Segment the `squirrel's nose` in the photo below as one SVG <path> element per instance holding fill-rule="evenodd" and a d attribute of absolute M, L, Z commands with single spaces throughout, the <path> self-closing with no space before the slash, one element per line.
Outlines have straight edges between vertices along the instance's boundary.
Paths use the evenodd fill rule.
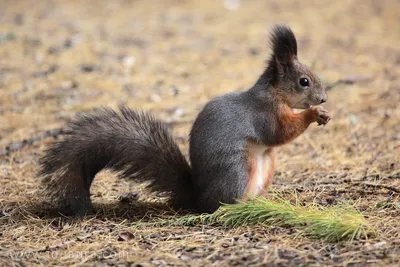
<path fill-rule="evenodd" d="M 324 93 L 320 100 L 320 104 L 327 102 L 327 98 L 328 98 L 326 93 Z"/>

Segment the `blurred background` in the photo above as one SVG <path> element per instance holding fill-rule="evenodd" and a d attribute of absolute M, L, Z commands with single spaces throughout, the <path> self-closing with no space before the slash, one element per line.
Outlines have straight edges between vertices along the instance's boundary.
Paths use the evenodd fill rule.
<path fill-rule="evenodd" d="M 192 118 L 208 99 L 222 93 L 250 88 L 262 71 L 269 53 L 268 36 L 271 26 L 277 23 L 285 23 L 292 28 L 298 39 L 300 60 L 312 66 L 326 84 L 351 76 L 359 80 L 369 80 L 368 87 L 385 89 L 392 78 L 398 76 L 400 25 L 400 4 L 397 0 L 307 1 L 266 1 L 262 0 L 242 1 L 238 0 L 198 1 L 178 0 L 156 1 L 13 1 L 3 0 L 0 4 L 0 115 L 6 124 L 1 137 L 18 137 L 38 128 L 43 129 L 47 123 L 57 123 L 64 115 L 101 106 L 112 106 L 119 102 L 126 102 L 133 107 L 161 111 L 170 110 L 172 116 Z"/>

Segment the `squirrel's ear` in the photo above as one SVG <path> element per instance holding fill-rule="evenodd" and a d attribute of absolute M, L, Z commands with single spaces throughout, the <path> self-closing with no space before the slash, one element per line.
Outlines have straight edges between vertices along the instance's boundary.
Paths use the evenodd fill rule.
<path fill-rule="evenodd" d="M 293 54 L 288 52 L 289 53 L 285 53 L 275 54 L 273 55 L 276 63 L 279 65 L 283 66 L 287 66 L 292 65 L 294 61 L 294 60 L 298 57 Z"/>
<path fill-rule="evenodd" d="M 291 29 L 286 26 L 282 25 L 278 25 L 273 28 L 273 31 L 271 36 L 272 58 L 271 63 L 276 64 L 277 69 L 281 71 L 285 71 L 288 67 L 292 65 L 294 60 L 297 59 L 297 42 L 295 37 Z"/>
<path fill-rule="evenodd" d="M 274 55 L 274 60 L 273 64 L 275 64 L 275 67 L 278 73 L 279 74 L 281 75 L 285 73 L 289 69 L 293 62 L 294 61 L 290 58 L 279 58 L 275 56 Z"/>

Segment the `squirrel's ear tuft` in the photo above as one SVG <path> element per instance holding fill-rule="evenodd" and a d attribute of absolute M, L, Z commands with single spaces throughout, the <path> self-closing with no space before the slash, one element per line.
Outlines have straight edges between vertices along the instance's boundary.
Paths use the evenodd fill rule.
<path fill-rule="evenodd" d="M 292 63 L 294 59 L 297 59 L 297 42 L 294 34 L 290 28 L 284 25 L 276 25 L 273 29 L 270 40 L 272 51 L 272 57 L 269 63 L 272 63 L 272 61 L 276 61 L 277 64 L 282 65 L 288 65 Z"/>

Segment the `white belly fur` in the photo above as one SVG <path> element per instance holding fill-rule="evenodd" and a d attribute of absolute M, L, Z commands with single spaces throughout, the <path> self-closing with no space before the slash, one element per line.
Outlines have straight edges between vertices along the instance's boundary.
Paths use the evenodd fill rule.
<path fill-rule="evenodd" d="M 248 192 L 249 197 L 259 195 L 264 189 L 264 184 L 270 168 L 271 166 L 271 158 L 269 157 L 265 157 L 264 153 L 265 154 L 269 148 L 265 146 L 249 142 L 248 145 L 249 152 L 256 157 L 256 170 L 257 168 L 255 180 L 256 178 L 256 185 L 252 191 Z"/>

